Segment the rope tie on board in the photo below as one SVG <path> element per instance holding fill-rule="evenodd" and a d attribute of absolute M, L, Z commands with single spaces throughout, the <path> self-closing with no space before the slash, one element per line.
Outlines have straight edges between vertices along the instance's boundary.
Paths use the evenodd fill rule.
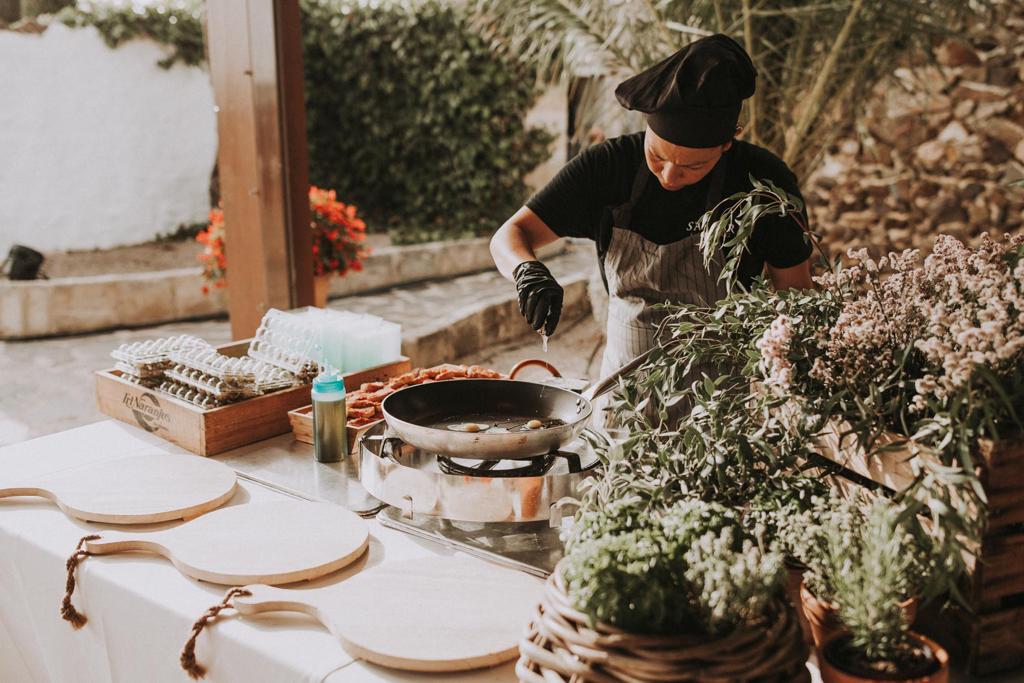
<path fill-rule="evenodd" d="M 206 669 L 197 662 L 195 656 L 195 650 L 197 638 L 209 622 L 214 621 L 222 610 L 232 607 L 231 602 L 237 596 L 251 596 L 252 592 L 240 587 L 235 587 L 228 590 L 221 602 L 210 607 L 192 626 L 190 635 L 180 655 L 180 665 L 194 681 L 200 679 L 206 674 Z"/>
<path fill-rule="evenodd" d="M 75 572 L 80 562 L 91 553 L 83 547 L 86 542 L 99 539 L 100 535 L 93 534 L 82 537 L 79 541 L 75 550 L 67 560 L 66 565 L 67 574 L 65 592 L 61 604 L 60 613 L 62 618 L 70 623 L 75 630 L 80 629 L 87 621 L 86 616 L 75 609 L 71 602 L 71 598 L 76 586 Z"/>

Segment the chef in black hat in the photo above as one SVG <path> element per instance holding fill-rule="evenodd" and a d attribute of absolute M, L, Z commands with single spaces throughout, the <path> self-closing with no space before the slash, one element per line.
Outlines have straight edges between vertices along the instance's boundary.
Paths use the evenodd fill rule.
<path fill-rule="evenodd" d="M 656 343 L 656 329 L 663 316 L 651 306 L 665 302 L 713 304 L 725 294 L 720 278 L 722 254 L 715 255 L 712 267 L 706 270 L 692 223 L 726 196 L 753 189 L 749 177 L 770 180 L 790 195 L 800 196 L 797 180 L 787 165 L 766 149 L 735 139 L 742 102 L 755 92 L 756 71 L 744 49 L 728 36 L 714 35 L 696 41 L 617 87 L 615 94 L 622 107 L 645 113 L 646 131 L 608 140 L 577 155 L 498 230 L 490 244 L 498 270 L 516 283 L 522 313 L 532 327 L 543 334 L 553 335 L 560 315 L 563 291 L 534 251 L 561 237 L 586 237 L 595 240 L 609 299 L 607 342 L 601 374 L 615 370 Z M 798 224 L 789 217 L 763 217 L 757 224 L 741 262 L 740 281 L 748 285 L 766 269 L 775 288 L 811 287 L 809 260 L 811 249 Z"/>

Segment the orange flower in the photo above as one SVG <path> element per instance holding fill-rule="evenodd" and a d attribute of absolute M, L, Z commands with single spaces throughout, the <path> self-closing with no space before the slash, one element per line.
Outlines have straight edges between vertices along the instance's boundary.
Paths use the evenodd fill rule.
<path fill-rule="evenodd" d="M 371 253 L 370 249 L 360 245 L 365 240 L 366 224 L 358 216 L 356 206 L 338 202 L 336 191 L 310 186 L 308 194 L 310 205 L 310 228 L 312 232 L 312 247 L 314 275 L 334 273 L 345 275 L 349 269 L 357 271 L 362 270 L 361 260 Z M 226 255 L 224 249 L 226 234 L 223 211 L 220 207 L 210 209 L 208 227 L 196 236 L 196 240 L 205 247 L 198 257 L 203 266 L 203 276 L 217 288 L 226 286 Z M 203 285 L 204 294 L 209 292 L 209 287 Z"/>

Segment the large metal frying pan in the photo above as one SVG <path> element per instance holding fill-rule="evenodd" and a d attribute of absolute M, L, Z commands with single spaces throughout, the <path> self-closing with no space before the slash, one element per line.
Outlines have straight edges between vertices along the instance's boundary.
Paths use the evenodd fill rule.
<path fill-rule="evenodd" d="M 476 459 L 530 458 L 556 450 L 577 438 L 593 413 L 592 401 L 611 389 L 621 375 L 639 366 L 649 354 L 643 354 L 619 370 L 599 381 L 581 395 L 565 389 L 539 383 L 516 380 L 462 379 L 409 386 L 387 396 L 381 405 L 384 417 L 391 431 L 407 443 L 429 452 Z M 542 420 L 556 419 L 564 423 L 534 430 L 514 429 L 507 433 L 453 431 L 436 425 L 447 422 L 473 422 L 479 415 L 527 417 Z"/>

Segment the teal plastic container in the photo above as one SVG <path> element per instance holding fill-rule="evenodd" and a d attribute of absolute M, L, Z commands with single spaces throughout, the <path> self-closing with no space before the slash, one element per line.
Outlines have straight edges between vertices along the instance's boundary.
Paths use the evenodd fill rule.
<path fill-rule="evenodd" d="M 343 378 L 337 372 L 326 372 L 317 376 L 314 380 L 311 392 L 313 411 L 313 434 L 315 461 L 327 463 L 342 461 L 348 457 L 346 393 Z"/>

